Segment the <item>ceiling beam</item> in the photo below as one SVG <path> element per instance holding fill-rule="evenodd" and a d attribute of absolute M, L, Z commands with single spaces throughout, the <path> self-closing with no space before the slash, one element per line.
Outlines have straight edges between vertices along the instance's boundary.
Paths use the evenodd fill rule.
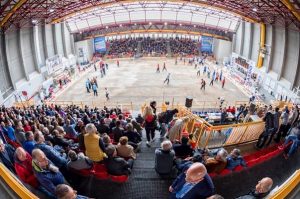
<path fill-rule="evenodd" d="M 23 4 L 27 2 L 27 0 L 19 0 L 9 12 L 3 19 L 0 23 L 0 27 L 1 29 L 10 18 Z"/>

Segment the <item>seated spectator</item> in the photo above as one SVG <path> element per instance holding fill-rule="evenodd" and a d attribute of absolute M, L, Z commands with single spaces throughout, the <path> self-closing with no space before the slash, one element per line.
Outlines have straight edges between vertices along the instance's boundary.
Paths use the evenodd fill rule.
<path fill-rule="evenodd" d="M 155 152 L 155 169 L 157 173 L 162 174 L 170 174 L 172 171 L 174 163 L 175 153 L 173 149 L 172 151 L 172 143 L 168 140 L 161 142 L 161 148 L 156 149 Z"/>
<path fill-rule="evenodd" d="M 34 136 L 34 139 L 36 143 L 35 148 L 36 149 L 40 149 L 53 164 L 59 168 L 66 168 L 67 162 L 66 158 L 64 157 L 57 151 L 51 146 L 45 144 L 45 140 L 43 135 L 41 132 L 37 132 Z"/>
<path fill-rule="evenodd" d="M 57 145 L 63 147 L 61 148 L 65 148 L 69 147 L 72 142 L 71 140 L 67 140 L 58 132 L 60 131 L 54 130 L 53 132 L 54 136 L 53 141 L 54 141 L 54 145 Z"/>
<path fill-rule="evenodd" d="M 180 174 L 169 188 L 169 190 L 171 193 L 171 199 L 179 199 L 177 198 L 186 199 L 194 199 L 199 198 L 204 199 L 214 194 L 215 189 L 212 181 L 210 177 L 207 173 L 207 171 L 205 167 L 202 163 L 193 163 L 186 171 L 186 172 Z"/>
<path fill-rule="evenodd" d="M 136 159 L 136 155 L 134 151 L 134 148 L 128 144 L 128 138 L 126 136 L 122 136 L 124 137 L 121 137 L 119 142 L 117 146 L 116 147 L 118 156 L 128 159 Z"/>
<path fill-rule="evenodd" d="M 105 133 L 106 134 L 103 134 L 102 138 L 105 148 L 106 150 L 109 145 L 113 145 L 112 144 L 110 137 Z"/>
<path fill-rule="evenodd" d="M 11 172 L 15 173 L 14 162 L 14 156 L 15 150 L 12 146 L 8 144 L 4 144 L 2 139 L 0 139 L 0 160 Z"/>
<path fill-rule="evenodd" d="M 137 117 L 135 118 L 136 122 L 140 124 L 141 126 L 144 122 L 144 119 L 140 113 L 139 113 Z"/>
<path fill-rule="evenodd" d="M 87 124 L 85 129 L 86 133 L 84 136 L 85 153 L 87 157 L 91 160 L 95 162 L 101 162 L 106 156 L 105 152 L 104 154 L 105 148 L 103 141 L 97 133 L 97 130 L 95 126 L 96 125 L 89 123 L 91 124 Z"/>
<path fill-rule="evenodd" d="M 269 193 L 271 189 L 273 184 L 273 180 L 271 178 L 267 177 L 266 177 L 262 179 L 261 179 L 255 187 L 256 188 L 252 190 L 247 194 L 243 196 L 238 197 L 237 199 L 261 199 L 266 197 Z"/>
<path fill-rule="evenodd" d="M 107 113 L 105 115 L 104 123 L 108 126 L 110 126 L 110 124 L 112 121 L 111 117 L 110 119 L 110 115 L 111 114 Z"/>
<path fill-rule="evenodd" d="M 45 139 L 45 142 L 50 145 L 54 145 L 54 138 L 50 133 L 48 128 L 46 127 L 44 127 L 42 131 L 43 134 Z"/>
<path fill-rule="evenodd" d="M 23 127 L 23 125 L 21 121 L 19 121 L 19 123 L 18 121 L 15 129 L 15 133 L 16 141 L 22 146 L 26 139 L 25 137 L 25 133 Z"/>
<path fill-rule="evenodd" d="M 57 198 L 58 199 L 89 199 L 88 197 L 80 195 L 77 195 L 77 191 L 76 191 L 71 187 L 68 185 L 64 184 L 60 184 L 56 186 L 55 190 L 55 194 Z"/>
<path fill-rule="evenodd" d="M 11 122 L 8 121 L 8 123 L 7 121 L 5 125 L 4 122 L 1 122 L 1 126 L 2 130 L 4 133 L 11 141 L 16 142 L 15 131 L 13 127 L 12 126 Z"/>
<path fill-rule="evenodd" d="M 109 134 L 110 133 L 110 129 L 109 128 L 105 123 L 103 118 L 101 119 L 100 120 L 100 124 L 96 125 L 97 130 L 101 135 L 105 133 Z"/>
<path fill-rule="evenodd" d="M 33 149 L 34 149 L 36 142 L 35 144 L 33 133 L 30 131 L 29 131 L 25 133 L 26 140 L 23 144 L 23 148 L 30 154 L 31 154 Z"/>
<path fill-rule="evenodd" d="M 284 149 L 291 141 L 291 146 L 289 147 L 288 152 L 284 152 L 283 154 L 285 158 L 286 159 L 287 159 L 297 150 L 300 143 L 300 125 L 293 127 L 290 132 L 288 136 L 286 137 L 285 141 L 282 146 L 279 147 L 280 150 Z"/>
<path fill-rule="evenodd" d="M 64 127 L 63 126 L 65 133 L 66 131 L 66 136 L 68 136 L 70 138 L 77 138 L 78 134 L 78 132 L 76 132 L 75 128 L 76 124 L 75 123 L 73 124 L 72 125 L 70 119 L 66 119 L 66 123 Z"/>
<path fill-rule="evenodd" d="M 35 176 L 34 175 L 32 165 L 32 159 L 29 153 L 28 153 L 22 148 L 20 147 L 16 149 L 14 157 L 14 165 L 16 172 L 16 173 L 21 180 L 25 183 L 26 183 L 35 188 L 38 188 L 39 184 Z"/>
<path fill-rule="evenodd" d="M 226 150 L 224 149 L 222 149 L 218 151 L 217 155 L 213 158 L 209 158 L 205 161 L 205 165 L 207 169 L 208 173 L 218 173 L 218 174 L 225 169 L 227 164 L 227 160 L 226 159 L 228 154 Z"/>
<path fill-rule="evenodd" d="M 24 131 L 27 132 L 32 131 L 31 127 L 26 119 L 24 122 Z"/>
<path fill-rule="evenodd" d="M 240 153 L 240 150 L 238 149 L 233 149 L 230 154 L 226 159 L 227 159 L 227 164 L 226 169 L 232 170 L 236 168 L 237 166 L 241 166 L 246 167 L 246 164 L 243 158 Z"/>
<path fill-rule="evenodd" d="M 64 181 L 64 177 L 57 167 L 52 164 L 50 160 L 49 161 L 44 153 L 44 152 L 39 149 L 34 149 L 32 152 L 32 165 L 34 174 L 37 179 L 46 193 L 52 198 L 55 198 L 55 187 L 60 184 L 63 184 L 65 180 Z"/>
<path fill-rule="evenodd" d="M 174 148 L 176 158 L 183 158 L 183 159 L 187 157 L 193 156 L 193 150 L 189 144 L 188 145 L 189 139 L 186 137 L 182 137 L 181 140 L 181 144 L 174 144 L 173 146 L 173 150 Z"/>
<path fill-rule="evenodd" d="M 135 119 L 132 119 L 131 122 L 133 126 L 133 129 L 138 133 L 139 133 L 140 136 L 142 136 L 142 132 L 143 128 L 142 129 L 141 124 L 137 123 Z"/>
<path fill-rule="evenodd" d="M 115 146 L 113 145 L 109 145 L 107 148 L 106 152 L 108 157 L 104 162 L 108 171 L 109 174 L 118 176 L 123 175 L 127 175 L 131 174 L 131 169 L 133 165 L 133 160 L 131 159 L 130 158 L 127 162 L 124 158 L 117 156 L 117 152 Z"/>
<path fill-rule="evenodd" d="M 128 139 L 128 143 L 136 149 L 137 148 L 139 143 L 142 141 L 141 137 L 142 136 L 133 130 L 133 125 L 130 123 L 129 122 L 126 126 L 126 131 L 124 133 L 124 137 L 125 135 Z"/>
<path fill-rule="evenodd" d="M 214 195 L 213 195 L 207 198 L 208 199 L 224 199 L 224 197 L 220 196 L 222 195 L 216 194 Z"/>
<path fill-rule="evenodd" d="M 116 127 L 113 128 L 112 131 L 114 142 L 117 142 L 115 143 L 119 142 L 119 139 L 123 136 L 124 132 L 124 130 L 125 129 L 121 128 L 121 123 L 120 121 L 116 121 Z"/>
<path fill-rule="evenodd" d="M 93 165 L 93 162 L 87 157 L 82 153 L 81 152 L 77 155 L 74 150 L 70 150 L 68 153 L 69 160 L 67 164 L 67 167 L 71 169 L 78 170 L 87 169 L 91 169 Z"/>

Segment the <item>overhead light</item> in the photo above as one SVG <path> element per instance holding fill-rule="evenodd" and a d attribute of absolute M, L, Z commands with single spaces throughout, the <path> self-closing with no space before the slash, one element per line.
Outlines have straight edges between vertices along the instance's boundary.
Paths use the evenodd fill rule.
<path fill-rule="evenodd" d="M 80 33 L 81 34 L 82 34 L 81 30 Z"/>
<path fill-rule="evenodd" d="M 54 9 L 50 9 L 49 11 L 50 13 L 54 12 Z"/>
<path fill-rule="evenodd" d="M 182 26 L 181 22 L 179 25 Z"/>
<path fill-rule="evenodd" d="M 257 12 L 257 8 L 255 8 L 251 9 L 255 12 Z"/>
<path fill-rule="evenodd" d="M 106 29 L 108 29 L 108 26 L 106 26 Z"/>
<path fill-rule="evenodd" d="M 138 23 L 134 23 L 135 27 L 137 24 Z"/>
<path fill-rule="evenodd" d="M 122 24 L 118 25 L 121 27 L 122 27 Z"/>
<path fill-rule="evenodd" d="M 152 25 L 152 22 L 149 22 L 149 25 Z"/>
<path fill-rule="evenodd" d="M 32 19 L 31 23 L 32 21 L 32 24 L 37 24 L 38 21 L 36 19 Z"/>
<path fill-rule="evenodd" d="M 197 25 L 194 25 L 194 29 L 196 26 Z"/>
<path fill-rule="evenodd" d="M 166 21 L 164 24 L 164 25 L 168 25 Z"/>

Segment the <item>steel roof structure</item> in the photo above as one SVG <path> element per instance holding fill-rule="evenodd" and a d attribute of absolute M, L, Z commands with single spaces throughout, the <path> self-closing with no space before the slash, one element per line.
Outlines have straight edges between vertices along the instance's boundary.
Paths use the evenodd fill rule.
<path fill-rule="evenodd" d="M 300 0 L 178 0 L 180 1 L 168 0 L 161 1 L 159 0 L 141 1 L 129 0 L 1 0 L 0 13 L 0 27 L 2 31 L 12 30 L 18 28 L 40 24 L 61 22 L 66 21 L 71 32 L 76 33 L 96 30 L 122 24 L 133 25 L 147 23 L 154 23 L 190 26 L 208 27 L 210 29 L 217 31 L 234 32 L 239 21 L 243 20 L 251 22 L 270 24 L 277 24 L 282 26 L 300 30 Z"/>

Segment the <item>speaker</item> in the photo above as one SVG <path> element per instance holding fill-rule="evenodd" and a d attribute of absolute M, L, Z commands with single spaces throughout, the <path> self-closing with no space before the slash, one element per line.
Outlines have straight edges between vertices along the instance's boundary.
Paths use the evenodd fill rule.
<path fill-rule="evenodd" d="M 187 108 L 191 108 L 192 106 L 193 98 L 191 97 L 186 97 L 186 100 L 185 105 Z"/>

